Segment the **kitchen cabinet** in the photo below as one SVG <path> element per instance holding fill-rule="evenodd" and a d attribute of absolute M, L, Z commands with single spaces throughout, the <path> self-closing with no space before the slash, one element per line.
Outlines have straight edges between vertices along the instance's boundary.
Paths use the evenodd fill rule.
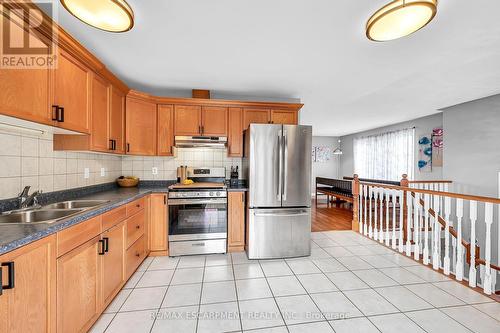
<path fill-rule="evenodd" d="M 201 134 L 204 136 L 227 136 L 228 118 L 228 108 L 224 107 L 214 106 L 202 106 L 201 129 Z"/>
<path fill-rule="evenodd" d="M 168 219 L 167 194 L 152 194 L 150 198 L 150 209 L 149 238 L 151 255 L 168 255 Z"/>
<path fill-rule="evenodd" d="M 126 240 L 127 248 L 129 247 L 138 239 L 144 234 L 145 226 L 145 215 L 146 213 L 144 209 L 127 219 L 126 221 L 127 227 L 127 235 Z"/>
<path fill-rule="evenodd" d="M 244 108 L 243 129 L 246 130 L 251 123 L 256 123 L 265 124 L 270 122 L 270 109 L 264 108 Z"/>
<path fill-rule="evenodd" d="M 54 114 L 57 126 L 66 129 L 88 134 L 90 131 L 90 101 L 91 71 L 83 64 L 68 53 L 60 49 L 58 60 L 58 65 L 55 71 L 54 86 L 54 105 L 57 109 Z"/>
<path fill-rule="evenodd" d="M 127 98 L 126 103 L 126 153 L 132 155 L 156 155 L 157 131 L 157 111 L 156 104 L 145 100 L 132 98 Z"/>
<path fill-rule="evenodd" d="M 5 333 L 30 332 L 56 332 L 56 326 L 56 240 L 54 234 L 8 253 L 0 256 L 1 270 L 3 285 L 3 289 L 0 293 L 0 332 Z M 7 285 L 13 285 L 9 290 Z"/>
<path fill-rule="evenodd" d="M 157 123 L 158 129 L 158 144 L 157 142 L 158 150 L 157 155 L 164 156 L 173 156 L 174 136 L 174 110 L 172 105 L 158 105 L 158 119 Z"/>
<path fill-rule="evenodd" d="M 236 192 L 228 192 L 228 251 L 231 252 L 243 251 L 245 244 L 245 192 L 241 191 Z"/>
<path fill-rule="evenodd" d="M 228 156 L 233 157 L 243 157 L 243 108 L 229 108 L 228 113 Z"/>
<path fill-rule="evenodd" d="M 96 151 L 107 152 L 113 148 L 113 146 L 109 141 L 109 129 L 110 119 L 109 115 L 110 97 L 110 84 L 106 81 L 97 75 L 92 75 L 91 112 L 91 150 Z"/>
<path fill-rule="evenodd" d="M 72 250 L 57 260 L 57 331 L 66 333 L 79 332 L 84 332 L 89 329 L 101 313 L 101 307 L 102 267 L 101 256 L 104 255 L 104 243 L 98 236 Z"/>
<path fill-rule="evenodd" d="M 298 123 L 297 118 L 297 112 L 295 111 L 283 110 L 271 110 L 270 117 L 271 115 L 270 122 L 274 124 L 280 124 L 295 125 Z"/>
<path fill-rule="evenodd" d="M 125 95 L 116 87 L 112 86 L 111 89 L 109 119 L 109 136 L 108 140 L 112 145 L 112 149 L 114 153 L 122 154 L 125 153 Z"/>
<path fill-rule="evenodd" d="M 126 226 L 125 222 L 122 222 L 103 233 L 101 239 L 105 240 L 105 255 L 102 256 L 102 295 L 103 307 L 107 306 L 118 292 L 125 281 L 125 242 Z"/>
<path fill-rule="evenodd" d="M 190 136 L 201 135 L 201 121 L 202 117 L 201 110 L 201 106 L 189 105 L 175 105 L 174 110 L 174 131 L 176 136 Z"/>

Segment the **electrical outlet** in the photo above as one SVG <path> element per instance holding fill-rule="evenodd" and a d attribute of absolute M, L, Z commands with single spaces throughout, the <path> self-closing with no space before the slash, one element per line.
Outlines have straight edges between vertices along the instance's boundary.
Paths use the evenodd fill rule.
<path fill-rule="evenodd" d="M 157 175 L 158 173 L 158 168 L 156 167 L 152 167 L 152 173 L 153 175 Z"/>
<path fill-rule="evenodd" d="M 90 172 L 89 168 L 84 168 L 84 178 L 86 179 L 90 178 Z"/>
<path fill-rule="evenodd" d="M 100 176 L 103 177 L 105 176 L 105 168 L 102 167 L 100 170 Z"/>

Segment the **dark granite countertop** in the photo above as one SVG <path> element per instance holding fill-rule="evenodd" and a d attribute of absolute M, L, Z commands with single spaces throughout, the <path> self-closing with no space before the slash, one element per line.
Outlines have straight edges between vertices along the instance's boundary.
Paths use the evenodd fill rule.
<path fill-rule="evenodd" d="M 228 192 L 247 191 L 248 191 L 248 189 L 247 185 L 241 184 L 237 185 L 239 186 L 228 186 L 227 189 Z"/>
<path fill-rule="evenodd" d="M 4 224 L 0 224 L 0 255 L 13 250 L 72 226 L 135 200 L 151 193 L 164 193 L 169 191 L 164 184 L 153 184 L 158 186 L 152 186 L 133 188 L 119 188 L 117 187 L 99 192 L 85 195 L 74 199 L 94 199 L 111 200 L 107 203 L 51 224 L 38 224 L 22 225 L 18 224 L 14 225 Z"/>

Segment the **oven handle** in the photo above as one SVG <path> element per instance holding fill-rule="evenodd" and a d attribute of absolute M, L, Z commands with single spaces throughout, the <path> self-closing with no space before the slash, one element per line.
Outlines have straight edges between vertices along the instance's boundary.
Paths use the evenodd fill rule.
<path fill-rule="evenodd" d="M 225 198 L 205 199 L 174 199 L 170 198 L 168 202 L 169 207 L 170 206 L 175 205 L 180 205 L 199 204 L 227 204 L 227 199 Z"/>

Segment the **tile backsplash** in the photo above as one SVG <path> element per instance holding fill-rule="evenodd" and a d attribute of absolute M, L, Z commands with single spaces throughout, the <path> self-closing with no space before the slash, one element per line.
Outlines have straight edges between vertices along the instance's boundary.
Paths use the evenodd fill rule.
<path fill-rule="evenodd" d="M 34 135 L 14 132 L 0 131 L 0 199 L 5 199 L 17 196 L 25 185 L 30 185 L 33 191 L 38 189 L 47 192 L 103 183 L 112 181 L 122 174 L 122 157 L 110 155 L 91 153 L 53 151 L 53 141 L 51 132 L 40 135 Z M 86 167 L 89 171 L 88 178 L 84 177 Z M 101 176 L 101 168 L 104 168 L 104 176 Z"/>
<path fill-rule="evenodd" d="M 178 166 L 185 165 L 192 167 L 226 167 L 226 178 L 230 177 L 231 166 L 238 166 L 240 171 L 239 175 L 240 179 L 243 178 L 242 162 L 242 158 L 233 158 L 227 157 L 227 150 L 222 149 L 204 148 L 177 148 L 174 157 L 152 157 L 124 156 L 122 159 L 122 171 L 124 175 L 131 175 L 136 176 L 144 180 L 150 180 L 163 179 L 172 180 L 176 179 L 176 171 Z M 153 168 L 158 168 L 158 174 L 153 174 Z"/>

